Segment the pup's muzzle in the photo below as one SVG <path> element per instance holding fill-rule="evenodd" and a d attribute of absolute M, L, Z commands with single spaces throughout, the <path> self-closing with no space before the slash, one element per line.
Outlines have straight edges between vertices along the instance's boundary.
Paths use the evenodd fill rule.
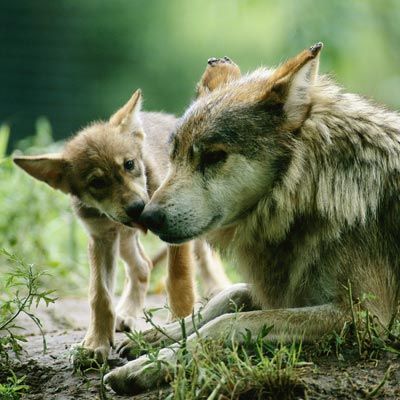
<path fill-rule="evenodd" d="M 145 227 L 140 221 L 139 223 L 139 218 L 141 214 L 145 207 L 145 202 L 142 200 L 137 200 L 129 205 L 129 206 L 124 209 L 126 213 L 130 219 L 129 223 L 127 225 L 131 226 L 132 227 L 140 229 L 146 233 L 147 229 L 146 225 Z"/>

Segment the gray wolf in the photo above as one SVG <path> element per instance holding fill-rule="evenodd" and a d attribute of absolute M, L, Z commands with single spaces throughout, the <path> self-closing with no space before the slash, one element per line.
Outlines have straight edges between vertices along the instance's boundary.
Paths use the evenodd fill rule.
<path fill-rule="evenodd" d="M 388 323 L 400 300 L 400 115 L 353 94 L 348 94 L 327 77 L 318 75 L 319 56 L 323 44 L 318 43 L 274 69 L 262 68 L 203 94 L 187 110 L 173 136 L 169 175 L 143 210 L 139 221 L 167 242 L 179 244 L 198 237 L 206 238 L 216 248 L 233 259 L 247 283 L 236 285 L 217 295 L 205 308 L 198 332 L 194 333 L 191 321 L 187 321 L 188 338 L 186 344 L 189 350 L 195 346 L 197 334 L 214 339 L 228 331 L 239 343 L 248 329 L 255 338 L 264 325 L 273 326 L 269 336 L 273 340 L 295 340 L 312 341 L 334 330 L 339 331 L 348 317 L 348 302 L 349 284 L 355 299 L 371 293 L 365 305 L 384 325 Z M 154 369 L 145 355 L 106 375 L 106 380 L 116 392 L 138 392 L 164 380 L 166 370 Z M 174 363 L 174 346 L 161 350 L 158 358 Z M 174 339 L 181 338 L 176 323 L 165 327 L 168 336 Z M 145 336 L 151 341 L 159 341 L 159 334 L 149 331 Z M 231 299 L 243 308 L 241 312 L 232 313 Z"/>
<path fill-rule="evenodd" d="M 141 94 L 138 89 L 127 103 L 106 121 L 95 122 L 81 131 L 68 142 L 60 154 L 55 154 L 14 158 L 15 163 L 32 176 L 71 196 L 74 210 L 89 234 L 89 246 L 88 251 L 90 268 L 89 297 L 91 313 L 89 327 L 81 346 L 101 362 L 106 359 L 113 344 L 115 327 L 119 330 L 135 329 L 137 318 L 142 314 L 152 263 L 146 255 L 139 240 L 139 230 L 146 230 L 136 221 L 150 197 L 158 187 L 168 168 L 168 136 L 176 124 L 176 118 L 168 114 L 140 112 Z M 169 306 L 174 317 L 188 316 L 192 311 L 196 296 L 193 265 L 198 263 L 206 289 L 209 293 L 224 288 L 228 282 L 221 265 L 204 241 L 197 241 L 169 248 L 167 288 Z M 115 312 L 112 302 L 115 268 L 119 255 L 125 262 L 126 281 L 122 295 Z"/>

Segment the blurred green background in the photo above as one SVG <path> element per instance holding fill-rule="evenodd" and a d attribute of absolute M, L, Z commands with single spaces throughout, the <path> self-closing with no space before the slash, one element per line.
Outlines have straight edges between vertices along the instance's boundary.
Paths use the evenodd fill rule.
<path fill-rule="evenodd" d="M 143 89 L 146 110 L 160 110 L 180 114 L 191 99 L 195 83 L 204 68 L 207 57 L 227 55 L 237 61 L 244 71 L 266 64 L 275 64 L 317 41 L 324 41 L 325 47 L 321 64 L 322 72 L 333 72 L 347 88 L 367 95 L 395 107 L 400 104 L 400 27 L 400 2 L 396 0 L 333 0 L 329 1 L 295 0 L 268 1 L 254 0 L 87 0 L 78 2 L 69 0 L 1 0 L 0 5 L 1 52 L 0 63 L 0 119 L 12 126 L 11 144 L 32 133 L 37 116 L 46 116 L 51 122 L 56 140 L 69 135 L 92 119 L 105 118 L 128 99 L 133 90 L 139 87 Z"/>
<path fill-rule="evenodd" d="M 191 100 L 195 85 L 209 57 L 229 55 L 246 71 L 262 65 L 274 65 L 318 41 L 323 41 L 325 45 L 321 58 L 321 72 L 332 73 L 349 91 L 356 91 L 394 108 L 400 106 L 400 0 L 340 0 L 322 1 L 300 0 L 263 1 L 259 0 L 157 0 L 87 0 L 79 2 L 63 0 L 1 0 L 0 5 L 0 157 L 0 245 L 53 274 L 52 285 L 64 292 L 73 293 L 86 290 L 88 268 L 85 253 L 86 236 L 71 214 L 67 197 L 35 182 L 14 167 L 6 155 L 17 149 L 27 154 L 55 150 L 62 145 L 61 140 L 75 132 L 91 120 L 106 118 L 128 99 L 134 89 L 142 87 L 146 110 L 162 110 L 180 115 Z M 147 240 L 148 251 L 156 252 L 157 243 L 154 238 Z"/>

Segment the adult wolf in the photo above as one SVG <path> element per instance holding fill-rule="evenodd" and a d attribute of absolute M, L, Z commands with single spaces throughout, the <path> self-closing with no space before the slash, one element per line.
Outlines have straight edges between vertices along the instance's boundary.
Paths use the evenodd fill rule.
<path fill-rule="evenodd" d="M 318 75 L 319 55 L 323 44 L 318 43 L 275 69 L 261 69 L 203 95 L 189 107 L 174 135 L 169 175 L 145 208 L 140 220 L 164 240 L 173 243 L 181 243 L 196 237 L 205 237 L 216 247 L 233 258 L 249 284 L 235 286 L 211 300 L 204 312 L 199 335 L 217 337 L 229 329 L 239 342 L 247 329 L 256 337 L 263 325 L 273 326 L 269 337 L 286 340 L 301 339 L 308 341 L 341 327 L 347 315 L 346 308 L 349 284 L 354 297 L 370 294 L 367 306 L 386 325 L 399 302 L 400 292 L 400 116 L 355 95 L 345 93 L 327 77 Z M 162 379 L 164 371 L 149 369 L 144 356 L 109 374 L 107 380 L 116 391 L 139 391 Z M 229 308 L 229 298 L 244 305 L 243 311 L 233 316 Z M 169 348 L 161 350 L 160 357 L 173 362 L 175 353 Z M 170 337 L 179 338 L 177 327 L 173 324 L 165 328 Z M 194 345 L 197 335 L 192 333 L 187 342 L 188 349 Z M 148 338 L 158 339 L 156 334 L 147 334 Z"/>

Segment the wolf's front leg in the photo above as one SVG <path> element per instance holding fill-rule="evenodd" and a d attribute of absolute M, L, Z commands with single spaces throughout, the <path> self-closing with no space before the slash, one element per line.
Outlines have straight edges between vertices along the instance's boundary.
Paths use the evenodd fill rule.
<path fill-rule="evenodd" d="M 145 298 L 147 292 L 150 274 L 152 266 L 151 262 L 146 255 L 139 241 L 139 234 L 137 230 L 127 229 L 124 228 L 121 232 L 120 237 L 120 254 L 125 263 L 126 280 L 123 292 L 120 300 L 117 306 L 116 311 L 117 317 L 116 328 L 121 331 L 128 330 L 133 331 L 136 327 L 136 320 L 143 311 Z"/>
<path fill-rule="evenodd" d="M 336 329 L 340 330 L 347 315 L 332 303 L 319 306 L 291 309 L 263 310 L 225 314 L 207 323 L 196 333 L 189 336 L 186 342 L 186 349 L 191 352 L 196 345 L 199 337 L 211 339 L 217 339 L 224 338 L 230 341 L 234 339 L 238 344 L 243 341 L 249 330 L 254 340 L 261 331 L 264 326 L 273 326 L 267 339 L 278 342 L 307 341 L 312 341 Z M 175 352 L 178 345 L 161 350 L 160 357 L 166 363 L 162 363 L 162 368 L 157 368 L 156 362 L 151 363 L 146 355 L 128 363 L 124 366 L 116 369 L 106 375 L 106 382 L 115 392 L 131 394 L 142 392 L 164 382 L 176 364 Z"/>
<path fill-rule="evenodd" d="M 190 335 L 209 322 L 224 314 L 231 313 L 238 311 L 247 311 L 254 310 L 259 308 L 252 300 L 249 284 L 239 283 L 230 286 L 213 297 L 200 311 L 200 312 L 185 318 L 184 322 L 187 335 Z M 162 331 L 154 328 L 146 331 L 143 334 L 145 340 L 154 345 L 160 345 L 161 341 L 165 344 L 171 344 L 182 339 L 182 329 L 181 322 L 177 321 L 168 324 L 162 327 Z M 127 339 L 119 345 L 118 350 L 120 356 L 124 357 L 131 358 L 131 354 L 139 354 L 141 349 L 138 349 L 136 344 L 131 339 Z"/>
<path fill-rule="evenodd" d="M 91 236 L 88 250 L 89 254 L 90 272 L 89 292 L 90 314 L 90 318 L 89 327 L 84 339 L 81 344 L 83 348 L 88 350 L 95 359 L 101 362 L 105 361 L 108 357 L 110 349 L 114 342 L 115 319 L 115 315 L 113 310 L 112 297 L 115 267 L 118 254 L 118 248 L 119 236 L 118 231 L 113 229 L 101 237 Z"/>
<path fill-rule="evenodd" d="M 176 364 L 176 353 L 179 349 L 178 344 L 170 347 L 161 349 L 157 357 L 157 362 L 150 363 L 148 356 L 143 356 L 120 367 L 112 371 L 105 376 L 105 384 L 112 388 L 116 393 L 121 394 L 133 395 L 156 388 L 167 382 L 167 377 L 171 376 L 171 372 L 174 368 Z"/>

